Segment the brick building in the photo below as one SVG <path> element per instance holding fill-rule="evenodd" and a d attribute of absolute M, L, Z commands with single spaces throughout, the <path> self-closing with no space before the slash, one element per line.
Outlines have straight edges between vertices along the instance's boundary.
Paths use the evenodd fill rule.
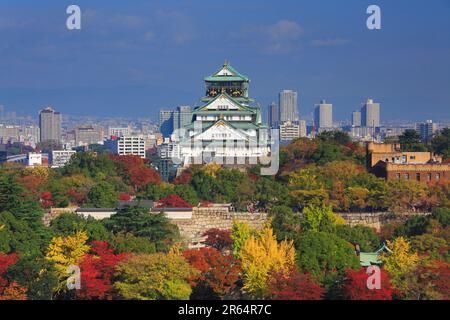
<path fill-rule="evenodd" d="M 382 177 L 388 180 L 415 180 L 424 183 L 435 181 L 449 180 L 450 176 L 450 164 L 442 164 L 442 158 L 430 152 L 401 152 L 399 144 L 378 144 L 370 142 L 366 145 L 367 163 L 367 167 L 369 171 L 379 177 Z"/>

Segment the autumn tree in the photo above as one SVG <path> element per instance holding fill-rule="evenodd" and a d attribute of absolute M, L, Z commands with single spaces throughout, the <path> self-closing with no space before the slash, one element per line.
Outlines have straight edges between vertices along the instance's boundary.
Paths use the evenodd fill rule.
<path fill-rule="evenodd" d="M 407 289 L 407 285 L 405 282 L 405 278 L 408 274 L 414 270 L 417 265 L 418 260 L 418 256 L 416 252 L 411 252 L 410 247 L 410 243 L 406 239 L 402 237 L 398 237 L 392 241 L 386 240 L 387 247 L 393 252 L 391 253 L 384 253 L 380 255 L 380 259 L 383 263 L 384 267 L 388 272 L 391 279 L 391 282 L 394 287 L 401 292 L 405 292 Z"/>
<path fill-rule="evenodd" d="M 187 202 L 183 199 L 177 195 L 172 194 L 158 201 L 157 207 L 160 208 L 192 208 L 192 205 Z"/>
<path fill-rule="evenodd" d="M 65 237 L 54 237 L 47 249 L 46 256 L 47 260 L 54 263 L 54 268 L 59 279 L 59 283 L 55 290 L 58 293 L 64 290 L 66 280 L 69 276 L 68 271 L 69 266 L 79 265 L 84 255 L 89 250 L 89 246 L 86 243 L 88 237 L 86 233 L 82 232 L 78 232 L 73 235 Z"/>
<path fill-rule="evenodd" d="M 182 253 L 186 259 L 191 265 L 191 266 L 200 271 L 200 273 L 193 281 L 195 288 L 199 288 L 201 290 L 194 290 L 193 294 L 198 298 L 211 298 L 208 294 L 205 295 L 209 288 L 217 297 L 223 298 L 233 290 L 236 288 L 236 282 L 238 281 L 241 271 L 240 262 L 232 256 L 222 254 L 218 249 L 206 247 L 206 248 L 186 250 Z"/>
<path fill-rule="evenodd" d="M 90 253 L 84 255 L 80 265 L 81 273 L 81 289 L 76 291 L 76 298 L 81 299 L 89 300 L 96 299 L 112 299 L 112 289 L 113 291 L 112 279 L 117 263 L 127 258 L 130 255 L 126 253 L 118 254 L 114 254 L 108 243 L 104 241 L 93 241 L 91 245 Z"/>
<path fill-rule="evenodd" d="M 225 249 L 231 249 L 233 244 L 233 240 L 231 238 L 231 231 L 229 230 L 215 228 L 211 228 L 204 232 L 202 236 L 206 237 L 205 242 L 206 245 L 212 247 L 221 251 Z"/>
<path fill-rule="evenodd" d="M 292 269 L 290 273 L 286 274 L 282 272 L 271 274 L 270 289 L 271 298 L 275 300 L 320 300 L 324 297 L 325 291 L 313 278 L 309 273 L 299 273 L 297 269 Z"/>
<path fill-rule="evenodd" d="M 368 281 L 369 275 L 366 268 L 363 268 L 359 270 L 345 269 L 345 275 L 346 279 L 343 285 L 343 293 L 345 299 L 354 300 L 392 300 L 394 290 L 391 286 L 389 276 L 387 272 L 383 269 L 380 269 L 380 288 L 374 288 L 370 289 L 368 286 Z"/>
<path fill-rule="evenodd" d="M 255 232 L 248 224 L 234 220 L 233 223 L 232 227 L 231 238 L 233 242 L 233 254 L 235 258 L 239 258 L 240 256 L 240 251 L 247 239 L 249 239 Z"/>
<path fill-rule="evenodd" d="M 255 235 L 250 236 L 245 242 L 239 253 L 241 260 L 244 273 L 244 289 L 252 295 L 261 298 L 269 296 L 269 275 L 273 272 L 289 273 L 295 264 L 295 253 L 294 246 L 292 241 L 284 241 L 278 243 L 271 228 L 267 226 Z"/>
<path fill-rule="evenodd" d="M 143 300 L 186 300 L 190 297 L 192 290 L 189 282 L 198 272 L 190 266 L 188 262 L 181 256 L 171 253 L 167 254 L 162 253 L 146 254 L 135 255 L 130 258 L 120 262 L 117 266 L 117 279 L 113 286 L 124 299 Z"/>

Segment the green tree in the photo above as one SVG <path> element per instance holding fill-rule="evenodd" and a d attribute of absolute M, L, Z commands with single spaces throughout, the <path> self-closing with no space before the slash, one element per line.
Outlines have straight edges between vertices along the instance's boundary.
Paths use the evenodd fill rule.
<path fill-rule="evenodd" d="M 73 234 L 79 231 L 84 231 L 88 236 L 90 241 L 95 240 L 99 240 L 106 241 L 110 239 L 110 233 L 105 227 L 102 222 L 91 217 L 85 218 L 76 214 L 72 213 L 63 213 L 51 221 L 50 228 L 55 235 L 63 236 L 65 237 Z"/>
<path fill-rule="evenodd" d="M 427 151 L 427 149 L 425 145 L 421 142 L 420 137 L 416 130 L 410 129 L 406 129 L 403 134 L 399 136 L 399 140 L 402 151 L 409 152 L 416 152 Z"/>
<path fill-rule="evenodd" d="M 317 277 L 324 283 L 328 284 L 335 279 L 337 271 L 341 271 L 347 268 L 358 270 L 360 266 L 359 260 L 355 252 L 353 245 L 334 234 L 312 231 L 306 231 L 298 235 L 295 240 L 295 245 L 297 249 L 297 263 L 299 268 L 304 272 L 308 272 Z"/>
<path fill-rule="evenodd" d="M 295 214 L 290 207 L 284 206 L 276 206 L 270 209 L 270 216 L 272 219 L 272 226 L 275 234 L 278 241 L 281 241 L 285 239 L 294 239 L 300 228 L 300 219 L 299 215 Z"/>
<path fill-rule="evenodd" d="M 150 213 L 148 209 L 137 206 L 130 206 L 122 209 L 108 219 L 104 220 L 105 226 L 115 234 L 124 233 L 130 233 L 138 237 L 144 237 L 155 243 L 157 251 L 167 251 L 173 243 L 179 238 L 179 232 L 177 226 L 170 223 L 163 212 L 156 214 Z"/>
<path fill-rule="evenodd" d="M 431 148 L 433 152 L 440 154 L 445 158 L 443 159 L 449 159 L 450 157 L 450 128 L 444 128 L 442 131 L 431 140 Z"/>
<path fill-rule="evenodd" d="M 355 245 L 359 243 L 361 251 L 369 252 L 373 252 L 381 246 L 381 242 L 379 238 L 373 229 L 365 226 L 359 225 L 352 227 L 348 225 L 337 225 L 336 228 L 336 235 L 345 240 Z"/>
<path fill-rule="evenodd" d="M 84 207 L 105 208 L 115 208 L 117 204 L 118 193 L 110 183 L 104 182 L 100 182 L 91 188 L 87 195 L 87 202 Z"/>
<path fill-rule="evenodd" d="M 305 207 L 302 214 L 301 223 L 302 230 L 311 231 L 316 231 L 333 232 L 335 229 L 336 219 L 333 214 L 332 207 L 322 204 L 317 206 L 315 205 L 309 205 Z"/>
<path fill-rule="evenodd" d="M 188 300 L 192 291 L 189 281 L 192 277 L 198 273 L 182 256 L 171 253 L 168 254 L 160 253 L 154 254 L 146 254 L 136 255 L 119 263 L 116 268 L 118 275 L 114 286 L 121 296 L 126 299 L 141 300 Z"/>
<path fill-rule="evenodd" d="M 125 253 L 129 252 L 137 254 L 146 253 L 156 253 L 156 248 L 155 243 L 148 238 L 135 236 L 130 233 L 122 234 L 124 233 L 120 233 L 113 236 L 111 241 L 111 245 L 117 253 Z"/>

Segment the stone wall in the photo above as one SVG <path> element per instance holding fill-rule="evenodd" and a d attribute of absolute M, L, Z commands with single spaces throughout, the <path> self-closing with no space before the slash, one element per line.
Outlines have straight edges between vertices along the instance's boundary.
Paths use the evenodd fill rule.
<path fill-rule="evenodd" d="M 428 215 L 431 213 L 406 213 L 402 214 L 387 212 L 377 212 L 373 213 L 336 213 L 339 215 L 346 221 L 348 225 L 353 226 L 358 225 L 362 225 L 376 229 L 378 232 L 382 226 L 388 223 L 396 221 L 405 221 L 413 216 L 422 215 Z"/>
<path fill-rule="evenodd" d="M 225 209 L 217 208 L 193 208 L 192 219 L 170 219 L 171 223 L 177 225 L 183 240 L 193 246 L 195 246 L 204 240 L 203 233 L 209 229 L 214 228 L 231 230 L 233 221 L 245 222 L 251 227 L 257 229 L 261 229 L 266 221 L 267 219 L 267 214 L 263 213 L 231 212 Z"/>

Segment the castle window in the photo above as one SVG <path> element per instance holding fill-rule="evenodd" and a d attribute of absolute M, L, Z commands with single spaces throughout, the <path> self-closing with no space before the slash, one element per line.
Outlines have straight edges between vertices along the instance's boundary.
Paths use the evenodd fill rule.
<path fill-rule="evenodd" d="M 396 179 L 399 180 L 400 180 L 401 176 L 400 173 L 396 173 Z"/>
<path fill-rule="evenodd" d="M 416 173 L 416 180 L 419 181 L 421 180 L 420 173 Z"/>
<path fill-rule="evenodd" d="M 405 180 L 409 180 L 410 178 L 410 177 L 409 173 L 405 173 L 404 176 Z"/>
<path fill-rule="evenodd" d="M 439 182 L 440 178 L 440 173 L 436 173 L 436 180 L 438 180 Z"/>
<path fill-rule="evenodd" d="M 431 181 L 432 177 L 432 175 L 433 174 L 429 173 L 427 175 L 427 181 Z"/>

